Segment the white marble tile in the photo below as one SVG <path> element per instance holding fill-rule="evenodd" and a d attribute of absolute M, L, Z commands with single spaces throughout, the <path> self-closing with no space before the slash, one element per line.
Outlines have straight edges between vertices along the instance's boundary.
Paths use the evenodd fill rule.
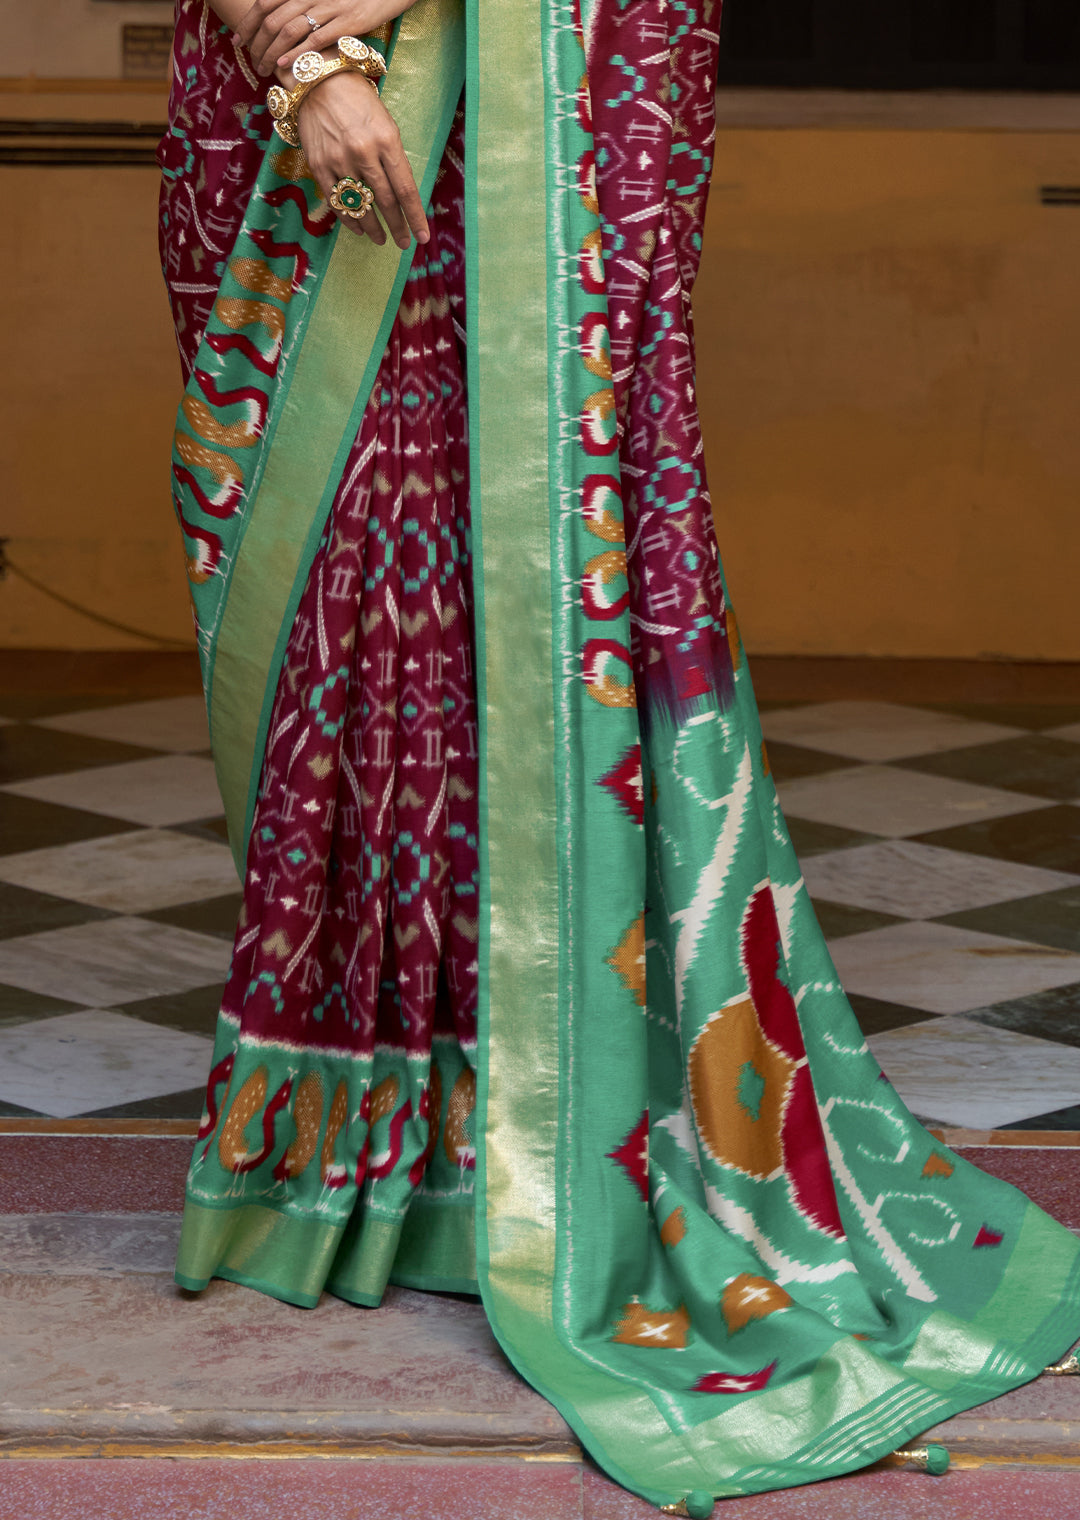
<path fill-rule="evenodd" d="M 822 775 L 802 778 L 783 783 L 777 788 L 785 814 L 893 838 L 1051 806 L 1047 799 L 893 767 L 868 764 Z"/>
<path fill-rule="evenodd" d="M 829 947 L 846 990 L 933 1013 L 952 1014 L 1080 981 L 1080 954 L 941 924 L 914 921 L 835 939 Z"/>
<path fill-rule="evenodd" d="M 182 696 L 67 713 L 38 720 L 36 725 L 92 737 L 178 753 L 207 750 L 209 742 L 205 705 L 202 696 Z"/>
<path fill-rule="evenodd" d="M 92 1009 L 47 1018 L 0 1031 L 0 1099 L 59 1118 L 198 1087 L 205 1082 L 213 1046 L 212 1040 L 170 1029 L 107 1010 Z"/>
<path fill-rule="evenodd" d="M 1080 743 L 1080 723 L 1075 723 L 1047 731 L 1048 737 L 1054 737 L 1078 743 Z"/>
<path fill-rule="evenodd" d="M 1080 1102 L 1080 1050 L 952 1016 L 887 1031 L 869 1038 L 869 1046 L 908 1107 L 920 1116 L 954 1126 L 982 1129 L 998 1128 Z"/>
<path fill-rule="evenodd" d="M 808 856 L 803 863 L 803 873 L 811 894 L 818 898 L 912 918 L 931 918 L 1080 884 L 1080 877 L 900 839 Z"/>
<path fill-rule="evenodd" d="M 187 755 L 172 755 L 15 782 L 2 789 L 10 793 L 115 817 L 154 828 L 220 815 L 223 810 L 211 760 Z"/>
<path fill-rule="evenodd" d="M 1022 734 L 1024 730 L 893 703 L 866 701 L 835 701 L 764 713 L 761 724 L 766 737 L 854 759 L 882 762 L 990 742 Z"/>
<path fill-rule="evenodd" d="M 222 895 L 237 890 L 237 876 L 229 848 L 177 832 L 147 829 L 0 857 L 0 881 L 121 913 L 140 913 Z"/>
<path fill-rule="evenodd" d="M 224 940 L 133 917 L 122 917 L 0 941 L 0 983 L 79 1003 L 84 1007 L 114 1005 L 225 981 L 232 946 Z"/>

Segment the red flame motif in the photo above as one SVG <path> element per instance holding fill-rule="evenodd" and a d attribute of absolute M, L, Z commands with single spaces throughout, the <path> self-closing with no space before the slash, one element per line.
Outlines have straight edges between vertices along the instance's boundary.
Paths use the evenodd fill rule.
<path fill-rule="evenodd" d="M 637 1124 L 618 1148 L 608 1154 L 608 1158 L 620 1165 L 630 1180 L 637 1188 L 644 1200 L 648 1198 L 649 1115 L 647 1109 Z"/>
<path fill-rule="evenodd" d="M 643 788 L 640 744 L 636 743 L 628 748 L 620 762 L 600 779 L 599 784 L 608 789 L 635 824 L 643 824 Z"/>
<path fill-rule="evenodd" d="M 801 1062 L 792 1079 L 783 1118 L 783 1147 L 784 1165 L 798 1208 L 823 1232 L 838 1238 L 844 1236 L 833 1181 L 794 999 L 789 988 L 779 979 L 780 936 L 771 891 L 766 885 L 755 893 L 745 915 L 742 934 L 743 957 L 751 995 L 764 1035 L 794 1063 Z"/>
<path fill-rule="evenodd" d="M 694 1392 L 735 1395 L 760 1391 L 766 1387 L 777 1367 L 775 1360 L 767 1366 L 755 1372 L 744 1374 L 717 1372 L 702 1376 L 694 1386 Z"/>

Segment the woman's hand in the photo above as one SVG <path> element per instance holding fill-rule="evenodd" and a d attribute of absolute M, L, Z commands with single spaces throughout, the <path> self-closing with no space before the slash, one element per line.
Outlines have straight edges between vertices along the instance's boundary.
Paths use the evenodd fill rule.
<path fill-rule="evenodd" d="M 417 187 L 396 124 L 370 82 L 358 72 L 339 72 L 322 81 L 301 102 L 298 115 L 299 134 L 307 163 L 328 202 L 335 182 L 348 175 L 366 183 L 374 194 L 375 203 L 396 243 L 403 249 L 409 247 L 410 229 L 420 244 L 429 240 L 428 226 Z M 385 243 L 386 235 L 374 210 L 361 219 L 338 216 L 352 230 L 368 234 L 377 245 Z"/>
<path fill-rule="evenodd" d="M 308 49 L 325 50 L 345 35 L 365 36 L 404 13 L 416 0 L 254 0 L 235 30 L 239 40 L 248 49 L 257 72 L 266 78 L 278 67 L 290 69 L 295 58 Z M 320 23 L 317 29 L 310 27 L 308 16 Z"/>

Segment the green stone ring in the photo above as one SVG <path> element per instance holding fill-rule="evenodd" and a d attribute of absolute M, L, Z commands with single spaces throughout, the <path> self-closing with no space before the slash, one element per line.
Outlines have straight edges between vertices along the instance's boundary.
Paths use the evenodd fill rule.
<path fill-rule="evenodd" d="M 362 218 L 370 211 L 374 203 L 374 195 L 370 188 L 363 182 L 351 177 L 343 177 L 334 184 L 330 197 L 330 204 L 335 211 L 352 218 Z"/>

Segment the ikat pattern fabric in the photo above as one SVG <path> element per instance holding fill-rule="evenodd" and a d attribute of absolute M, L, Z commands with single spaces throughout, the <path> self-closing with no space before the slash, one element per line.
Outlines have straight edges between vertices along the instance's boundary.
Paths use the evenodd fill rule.
<path fill-rule="evenodd" d="M 275 1154 L 274 1116 L 286 1106 L 306 1135 L 278 1157 L 272 1174 L 289 1208 L 312 1207 L 346 1220 L 366 1179 L 365 1208 L 403 1217 L 413 1189 L 424 1179 L 437 1190 L 464 1189 L 475 1154 L 466 1133 L 475 1087 L 478 868 L 476 836 L 477 742 L 468 569 L 467 445 L 462 361 L 452 319 L 463 303 L 460 120 L 446 155 L 431 212 L 432 240 L 416 263 L 293 628 L 271 721 L 248 857 L 243 904 L 208 1095 L 206 1134 L 213 1134 L 221 1104 L 229 1115 L 214 1144 L 198 1151 L 190 1182 L 193 1196 L 214 1196 L 224 1173 L 255 1172 Z M 263 1115 L 262 1147 L 248 1151 L 242 1132 L 253 1115 Z M 284 1075 L 303 1051 L 303 1077 Z M 311 1165 L 326 1118 L 321 1164 Z"/>
<path fill-rule="evenodd" d="M 547 1305 L 515 1332 L 504 1328 L 532 1268 L 514 1260 L 515 1209 L 527 1217 L 529 1135 L 501 1154 L 489 1135 L 485 1176 L 488 1256 L 473 1269 L 491 1295 L 495 1332 L 608 1468 L 644 1493 L 693 1501 L 803 1481 L 865 1463 L 937 1418 L 1032 1376 L 1080 1324 L 1077 1243 L 1015 1193 L 948 1152 L 914 1121 L 866 1047 L 819 930 L 778 800 L 716 547 L 694 399 L 691 302 L 711 163 L 718 5 L 615 0 L 576 10 L 551 0 L 548 23 L 546 148 L 561 194 L 548 294 L 558 337 L 549 362 L 560 427 L 550 455 L 553 515 L 550 608 L 557 673 L 553 747 L 567 974 L 546 1048 L 560 1051 L 554 1149 L 566 1177 L 543 1227 L 557 1236 Z M 469 1236 L 478 1075 L 491 1116 L 512 1089 L 528 1112 L 532 1076 L 503 1044 L 510 998 L 481 964 L 483 785 L 506 785 L 504 774 L 481 775 L 473 653 L 512 629 L 476 628 L 463 374 L 463 184 L 455 131 L 435 190 L 433 242 L 418 255 L 291 631 L 267 736 L 238 929 L 188 1195 L 191 1207 L 238 1220 L 253 1203 L 276 1217 L 222 1264 L 207 1256 L 189 1286 L 218 1271 L 310 1302 L 320 1286 L 290 1289 L 294 1243 L 264 1272 L 275 1221 L 363 1233 L 374 1220 L 404 1231 L 417 1204 L 446 1199 L 450 1231 Z M 243 488 L 230 456 L 264 425 L 260 399 L 302 338 L 302 306 L 316 297 L 328 221 L 300 167 L 271 150 L 261 168 L 246 127 L 236 163 L 261 175 L 255 197 L 281 210 L 281 227 L 258 243 L 228 176 L 196 173 L 186 121 L 255 120 L 245 65 L 202 10 L 181 5 L 174 132 L 166 139 L 163 253 L 190 375 L 173 473 L 199 507 L 184 524 L 204 635 L 228 564 L 212 520 L 234 514 Z M 208 318 L 189 237 L 197 223 L 224 248 L 230 220 L 261 253 L 231 258 Z M 245 354 L 253 376 L 248 427 L 221 419 L 242 393 L 223 390 L 192 348 L 202 323 L 205 352 Z M 519 760 L 524 808 L 548 732 Z M 602 1415 L 601 1388 L 624 1398 L 625 1420 Z M 495 1044 L 485 1051 L 476 1016 L 486 995 Z M 652 1432 L 640 1462 L 626 1420 Z M 452 1285 L 431 1263 L 420 1246 L 427 1286 Z M 520 1179 L 498 1216 L 499 1174 Z M 1038 1261 L 1043 1293 L 1020 1298 Z M 321 1279 L 335 1285 L 332 1237 Z"/>

